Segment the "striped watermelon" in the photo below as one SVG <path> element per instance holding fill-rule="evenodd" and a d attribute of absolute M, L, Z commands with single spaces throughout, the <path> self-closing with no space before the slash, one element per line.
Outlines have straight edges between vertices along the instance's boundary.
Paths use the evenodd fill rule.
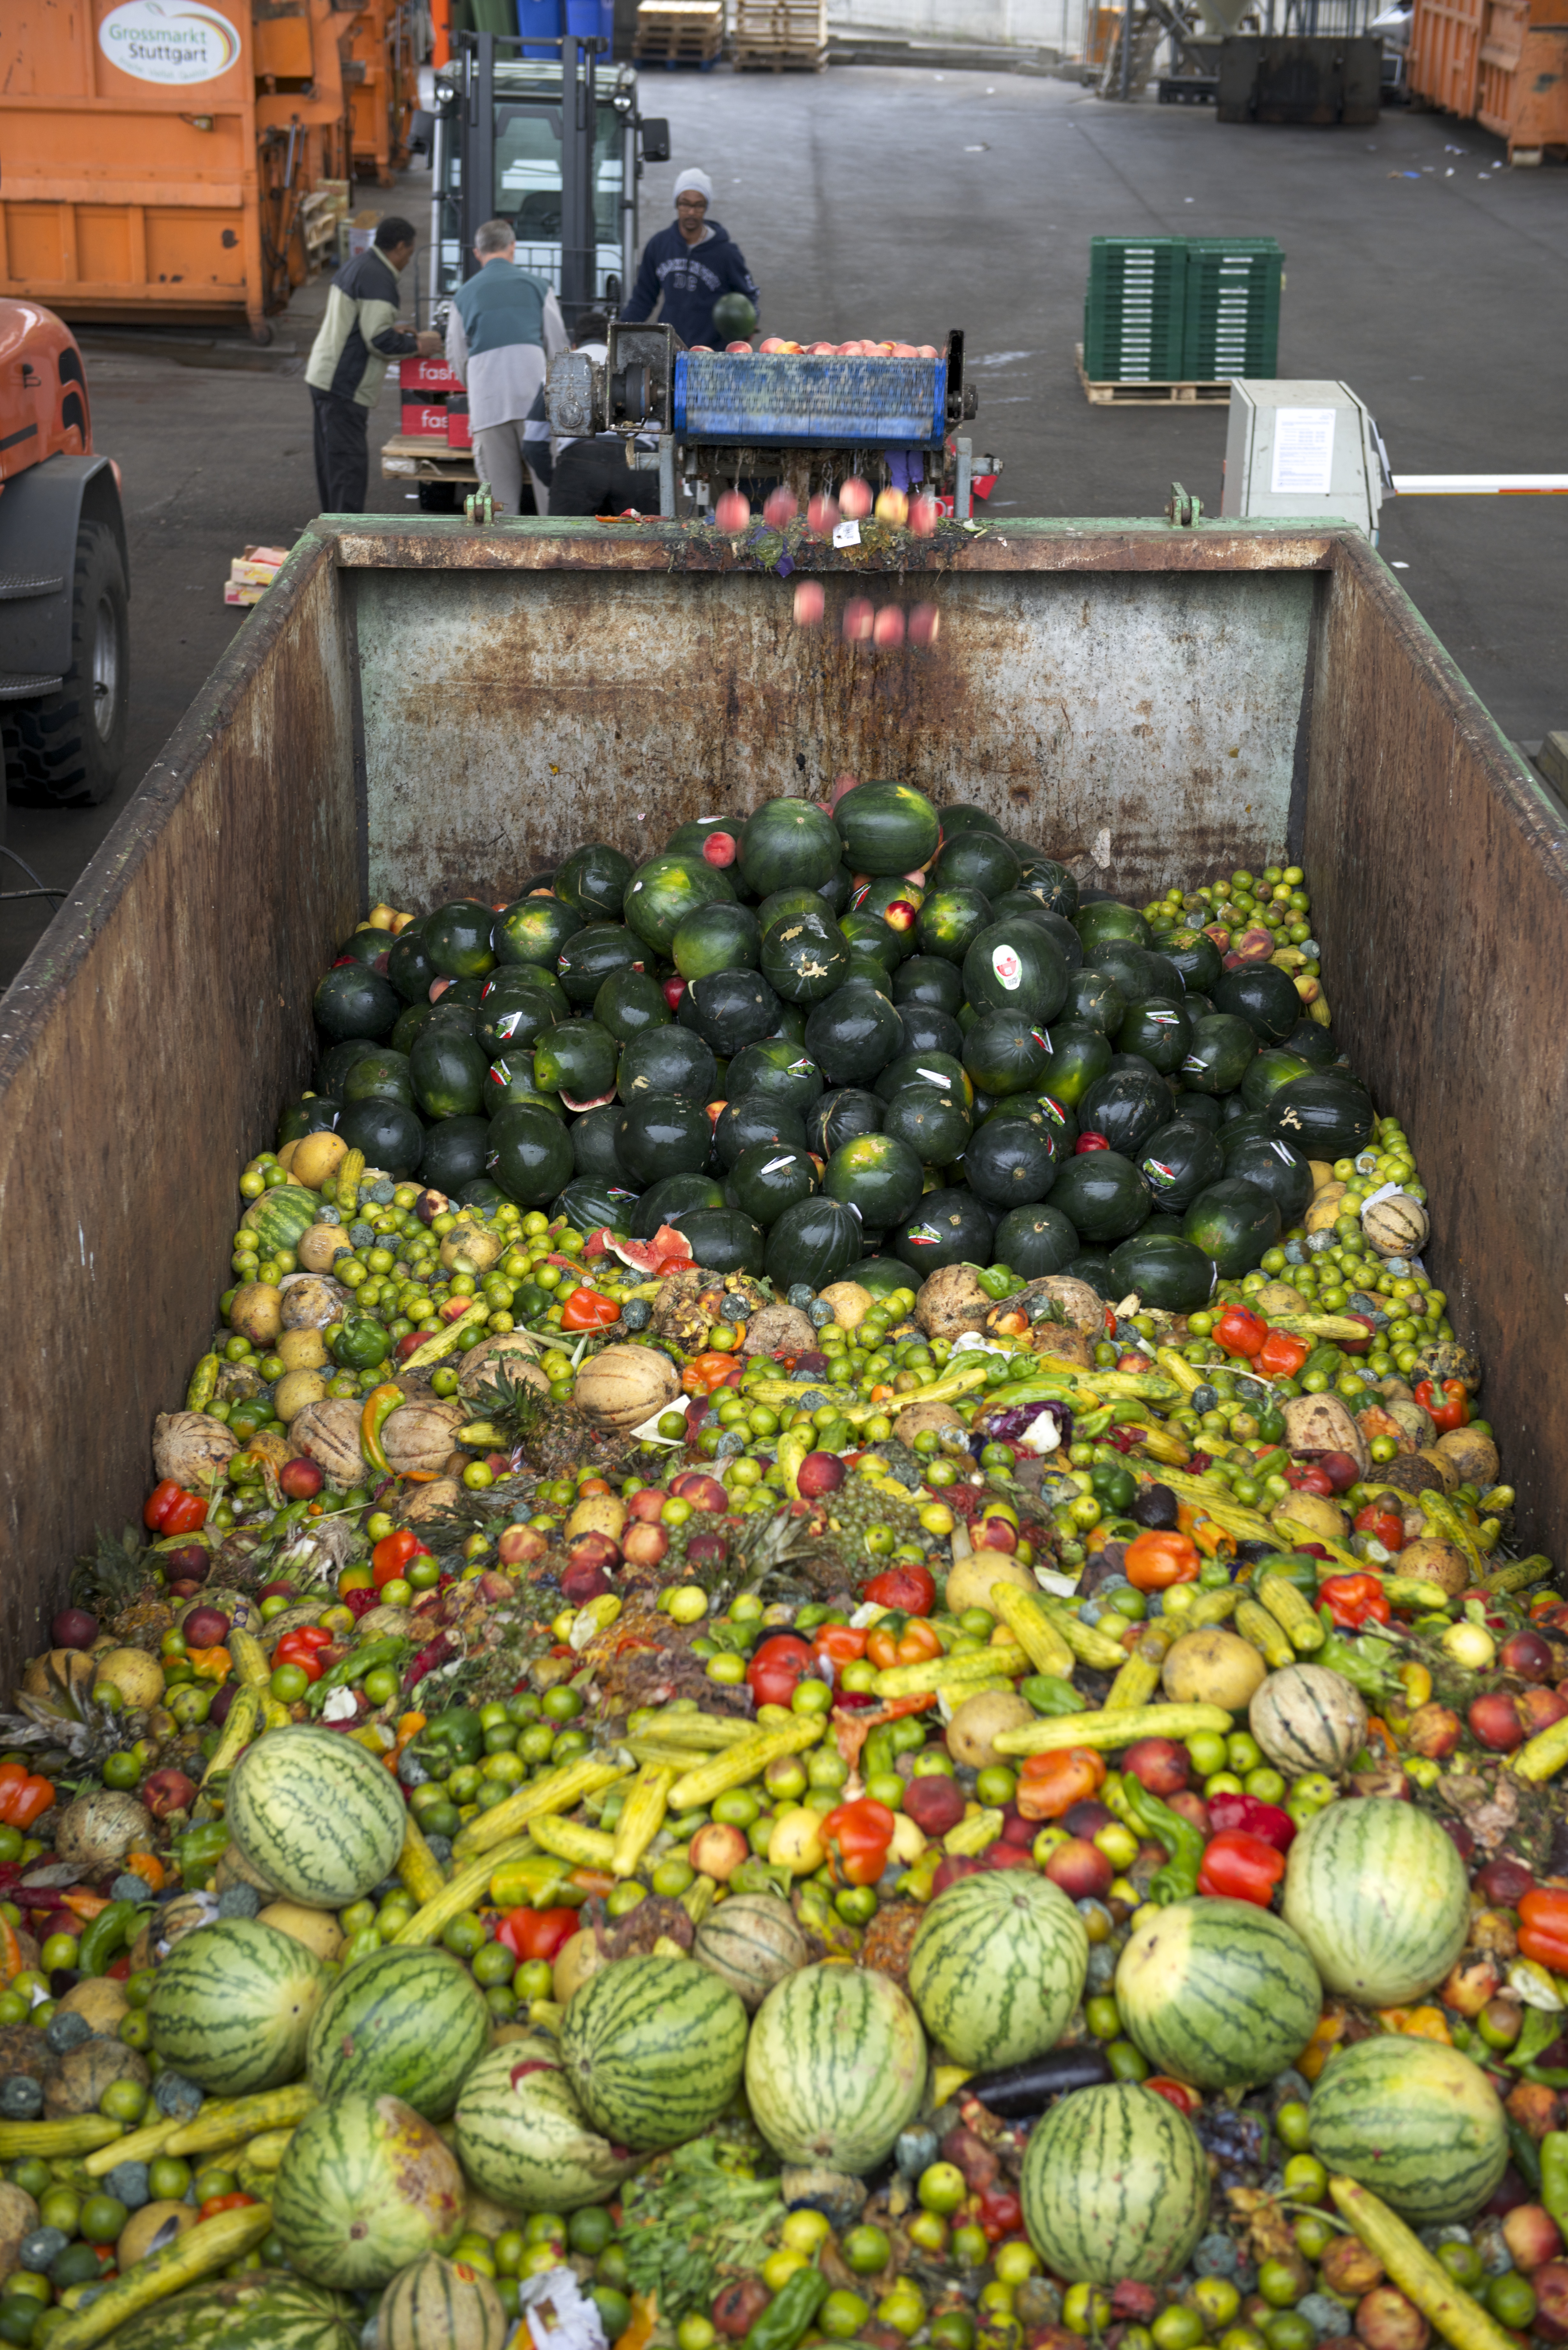
<path fill-rule="evenodd" d="M 1109 2285 L 1125 2280 L 1156 2285 L 1182 2269 L 1209 2222 L 1210 2178 L 1206 2157 L 1190 2122 L 1162 2097 L 1137 2084 L 1116 2084 L 1082 2090 L 1062 2098 L 1031 2133 L 1022 2174 L 1021 2191 L 1026 2233 L 1047 2267 L 1066 2281 Z"/>
<path fill-rule="evenodd" d="M 359 2350 L 362 2322 L 357 2304 L 347 2297 L 279 2271 L 262 2270 L 213 2280 L 130 2317 L 114 2330 L 115 2350 Z"/>
<path fill-rule="evenodd" d="M 961 1878 L 930 1903 L 912 1943 L 908 1987 L 930 2037 L 964 2066 L 989 2070 L 1042 2054 L 1056 2044 L 1082 1995 L 1089 1950 L 1085 1924 L 1073 1902 L 1050 1880 L 1021 1870 L 996 1870 Z"/>
<path fill-rule="evenodd" d="M 1360 1695 L 1349 1681 L 1328 1667 L 1306 1663 L 1291 1665 L 1269 1675 L 1257 1690 L 1249 1710 L 1249 1729 L 1272 1762 L 1288 1777 L 1320 1772 L 1335 1779 L 1343 1776 L 1366 1742 L 1367 1714 Z"/>
<path fill-rule="evenodd" d="M 311 2085 L 323 2099 L 348 2091 L 398 2095 L 430 2120 L 444 2120 L 454 2108 L 461 2082 L 489 2043 L 491 2017 L 483 1994 L 467 1970 L 442 1950 L 389 1948 L 360 1961 L 333 1987 L 317 2014 L 310 2034 L 306 2059 Z"/>
<path fill-rule="evenodd" d="M 308 2034 L 331 1980 L 322 1962 L 292 1937 L 252 1918 L 218 1919 L 181 1938 L 156 1972 L 147 2012 L 152 2047 L 161 2059 L 209 2092 L 225 2096 L 277 2087 L 296 2080 L 304 2064 Z"/>
<path fill-rule="evenodd" d="M 1322 2007 L 1321 1985 L 1312 1960 L 1294 1931 L 1269 1911 L 1240 1899 L 1207 1898 L 1173 1904 L 1135 1928 L 1119 1960 L 1115 1985 L 1116 2004 L 1128 2034 L 1157 2069 L 1201 2089 L 1218 2089 L 1269 2080 L 1295 2059 L 1311 2037 Z"/>
<path fill-rule="evenodd" d="M 337 1908 L 365 1895 L 393 1869 L 405 1842 L 406 1816 L 402 1795 L 393 1775 L 357 1743 L 326 1727 L 301 1725 L 269 1733 L 246 1751 L 230 1783 L 225 1808 L 230 1832 L 246 1860 L 283 1894 L 307 1908 Z"/>
<path fill-rule="evenodd" d="M 482 2271 L 431 2252 L 400 2272 L 383 2295 L 377 2316 L 377 2350 L 503 2350 L 512 2329 L 493 2283 Z"/>
<path fill-rule="evenodd" d="M 1489 2078 L 1469 2058 L 1449 2046 L 1397 2034 L 1368 2039 L 1334 2053 L 1315 2088 L 1309 2106 L 1311 2149 L 1334 2171 L 1346 2174 L 1375 2192 L 1417 2228 L 1469 2220 L 1494 2194 L 1509 2158 L 1505 2111 Z"/>
<path fill-rule="evenodd" d="M 753 2118 L 769 2143 L 791 2164 L 818 2164 L 857 2175 L 874 2169 L 919 2109 L 925 2090 L 928 2055 L 919 2017 L 906 1994 L 885 1975 L 838 1964 L 818 1964 L 797 1970 L 767 1995 L 755 2019 L 746 2054 L 746 2089 Z"/>
<path fill-rule="evenodd" d="M 1453 1843 L 1434 1819 L 1407 1802 L 1367 1797 L 1336 1802 L 1314 1817 L 1291 1846 L 1282 1913 L 1304 1943 L 1327 1989 L 1374 2009 L 1403 2003 L 1441 1983 L 1465 1944 L 1469 1917 L 1467 1875 Z"/>
<path fill-rule="evenodd" d="M 502 2205 L 565 2212 L 607 2199 L 641 2159 L 595 2133 L 584 2117 L 563 2069 L 560 2051 L 553 2042 L 535 2036 L 507 2043 L 482 2056 L 463 2083 L 455 2116 L 455 2145 L 464 2173 L 479 2190 Z"/>
<path fill-rule="evenodd" d="M 295 2129 L 275 2179 L 272 2205 L 275 2228 L 289 2266 L 310 2280 L 346 2291 L 373 2290 L 430 2251 L 449 2251 L 462 2230 L 466 2191 L 457 2161 L 433 2126 L 396 2097 L 349 2094 L 317 2108 Z"/>
<path fill-rule="evenodd" d="M 573 2090 L 589 2120 L 617 2144 L 641 2150 L 668 2147 L 695 2137 L 723 2111 L 740 2083 L 748 2018 L 737 1994 L 691 1959 L 649 1956 L 624 1958 L 589 1978 L 571 1997 L 561 2025 L 560 2050 Z"/>
<path fill-rule="evenodd" d="M 777 1982 L 807 1962 L 808 1950 L 805 1939 L 787 1903 L 774 1894 L 736 1895 L 722 1903 L 698 1928 L 691 1954 L 735 1991 L 749 2011 L 754 2011 Z"/>

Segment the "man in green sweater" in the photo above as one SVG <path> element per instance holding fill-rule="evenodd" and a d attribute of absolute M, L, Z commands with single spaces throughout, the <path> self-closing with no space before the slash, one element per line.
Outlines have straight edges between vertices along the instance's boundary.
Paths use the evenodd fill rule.
<path fill-rule="evenodd" d="M 398 277 L 415 250 L 416 230 L 407 220 L 393 216 L 379 223 L 371 249 L 352 258 L 333 281 L 324 318 L 305 369 L 314 407 L 314 454 L 322 512 L 363 513 L 369 473 L 368 423 L 391 359 L 415 355 L 432 356 L 442 348 L 438 333 L 400 328 Z"/>

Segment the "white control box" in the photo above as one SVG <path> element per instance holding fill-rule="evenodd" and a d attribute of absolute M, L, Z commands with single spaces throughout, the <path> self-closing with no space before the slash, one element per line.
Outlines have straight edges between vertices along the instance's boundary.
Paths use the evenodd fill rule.
<path fill-rule="evenodd" d="M 1386 472 L 1386 452 L 1370 411 L 1347 385 L 1334 380 L 1233 379 L 1231 384 L 1220 513 L 1227 518 L 1341 519 L 1366 532 L 1375 546 Z"/>

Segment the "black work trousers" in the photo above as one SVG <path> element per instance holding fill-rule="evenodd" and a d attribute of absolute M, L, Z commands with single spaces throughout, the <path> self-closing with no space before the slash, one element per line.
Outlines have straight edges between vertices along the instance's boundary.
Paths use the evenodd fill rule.
<path fill-rule="evenodd" d="M 603 514 L 618 515 L 628 509 L 646 514 L 658 514 L 659 504 L 658 474 L 629 470 L 626 464 L 624 446 L 618 435 L 572 441 L 556 459 L 549 488 L 550 515 L 587 517 Z"/>
<path fill-rule="evenodd" d="M 365 509 L 369 468 L 368 428 L 369 411 L 356 400 L 311 387 L 314 411 L 314 454 L 321 512 L 363 513 Z"/>

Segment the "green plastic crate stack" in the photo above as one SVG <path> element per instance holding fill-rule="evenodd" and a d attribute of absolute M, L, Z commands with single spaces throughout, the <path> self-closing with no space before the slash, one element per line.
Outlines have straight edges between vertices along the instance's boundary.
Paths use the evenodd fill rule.
<path fill-rule="evenodd" d="M 1276 375 L 1283 255 L 1272 237 L 1198 238 L 1187 240 L 1182 365 L 1176 372 L 1188 380 L 1218 380 L 1236 377 L 1272 378 Z"/>
<path fill-rule="evenodd" d="M 1084 370 L 1091 380 L 1168 380 L 1182 377 L 1188 241 L 1180 237 L 1103 235 L 1091 238 L 1091 266 L 1085 309 Z"/>

